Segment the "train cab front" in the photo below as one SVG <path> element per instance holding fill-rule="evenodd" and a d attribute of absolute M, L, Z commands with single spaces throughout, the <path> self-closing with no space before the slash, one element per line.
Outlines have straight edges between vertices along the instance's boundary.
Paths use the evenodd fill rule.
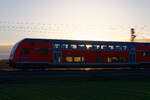
<path fill-rule="evenodd" d="M 16 51 L 21 41 L 19 42 L 17 42 L 13 47 L 10 53 L 9 60 L 9 65 L 10 67 L 14 67 L 16 64 L 16 57 L 17 59 Z"/>

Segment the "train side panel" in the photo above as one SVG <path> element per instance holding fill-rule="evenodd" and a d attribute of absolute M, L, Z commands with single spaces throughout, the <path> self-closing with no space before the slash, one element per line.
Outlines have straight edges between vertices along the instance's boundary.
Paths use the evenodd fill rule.
<path fill-rule="evenodd" d="M 101 50 L 63 50 L 63 58 L 62 62 L 65 63 L 66 63 L 66 59 L 64 58 L 69 57 L 85 57 L 86 59 L 85 63 L 127 63 L 129 62 L 128 51 L 121 51 L 107 50 L 109 51 Z M 111 57 L 109 58 L 114 57 L 124 57 L 124 61 L 119 61 L 119 60 L 115 62 L 116 61 L 108 62 L 108 58 Z M 97 61 L 99 60 L 96 58 L 100 57 L 104 60 L 101 61 Z"/>
<path fill-rule="evenodd" d="M 12 61 L 18 62 L 22 62 L 20 61 L 25 62 L 52 62 L 52 51 L 51 47 L 52 49 L 52 45 L 51 43 L 37 42 L 21 42 L 18 46 L 15 52 L 14 57 Z"/>
<path fill-rule="evenodd" d="M 86 65 L 90 65 L 90 64 L 97 67 L 105 67 L 102 65 L 109 65 L 114 67 L 117 66 L 115 65 L 120 66 L 124 65 L 129 66 L 133 65 L 135 67 L 138 65 L 142 65 L 143 63 L 150 64 L 150 44 L 138 43 L 127 43 L 121 42 L 123 43 L 113 42 L 103 42 L 83 41 L 64 41 L 60 40 L 30 39 L 25 39 L 21 42 L 18 43 L 16 47 L 13 51 L 15 50 L 16 51 L 11 53 L 13 53 L 13 60 L 11 56 L 10 62 L 18 63 L 22 63 L 22 65 L 27 64 L 35 64 L 32 66 L 37 65 L 41 63 L 41 67 L 43 67 L 43 63 L 47 64 L 48 66 L 46 67 L 53 67 L 64 66 L 68 65 L 70 67 L 74 66 L 75 67 L 74 65 L 78 65 L 78 67 L 83 67 Z M 74 45 L 74 48 L 70 47 Z M 89 49 L 88 46 L 92 46 Z M 65 46 L 66 48 L 62 47 Z"/>
<path fill-rule="evenodd" d="M 137 45 L 136 48 L 136 59 L 138 63 L 145 63 L 150 62 L 150 46 L 148 45 Z"/>

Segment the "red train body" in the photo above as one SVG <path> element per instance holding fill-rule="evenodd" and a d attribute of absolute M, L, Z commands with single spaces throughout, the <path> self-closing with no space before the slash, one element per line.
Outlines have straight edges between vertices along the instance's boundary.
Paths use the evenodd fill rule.
<path fill-rule="evenodd" d="M 12 50 L 9 58 L 9 62 L 10 66 L 17 67 L 24 67 L 28 68 L 33 67 L 62 67 L 118 67 L 122 66 L 123 67 L 130 66 L 134 67 L 149 66 L 150 64 L 150 43 L 146 43 L 128 42 L 118 42 L 98 41 L 85 41 L 69 40 L 65 40 L 45 39 L 33 39 L 27 38 L 22 40 L 15 45 Z"/>

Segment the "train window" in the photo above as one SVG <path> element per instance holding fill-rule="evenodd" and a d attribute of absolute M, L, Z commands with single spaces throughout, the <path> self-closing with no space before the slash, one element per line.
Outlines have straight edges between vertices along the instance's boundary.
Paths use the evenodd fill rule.
<path fill-rule="evenodd" d="M 130 50 L 136 50 L 136 47 L 133 45 L 131 45 L 130 48 Z"/>
<path fill-rule="evenodd" d="M 101 49 L 101 46 L 99 45 L 97 45 L 97 49 Z"/>
<path fill-rule="evenodd" d="M 62 44 L 62 48 L 65 49 L 67 49 L 68 48 L 68 44 Z"/>
<path fill-rule="evenodd" d="M 88 49 L 92 49 L 92 45 L 86 45 L 87 50 Z"/>
<path fill-rule="evenodd" d="M 104 50 L 108 50 L 110 49 L 106 46 L 108 45 L 101 45 L 101 49 Z"/>
<path fill-rule="evenodd" d="M 78 47 L 78 49 L 85 49 L 85 45 L 83 44 L 79 44 Z"/>
<path fill-rule="evenodd" d="M 23 48 L 21 52 L 21 54 L 29 54 L 30 53 L 30 49 L 28 48 Z"/>
<path fill-rule="evenodd" d="M 77 49 L 77 45 L 75 44 L 71 44 L 70 47 L 72 49 Z"/>
<path fill-rule="evenodd" d="M 100 45 L 93 45 L 93 49 L 100 49 Z"/>
<path fill-rule="evenodd" d="M 115 46 L 115 49 L 118 50 L 122 50 L 121 46 L 117 45 L 119 46 Z"/>
<path fill-rule="evenodd" d="M 124 57 L 108 57 L 108 61 L 110 64 L 110 62 L 114 63 L 119 62 L 126 62 L 126 58 Z"/>
<path fill-rule="evenodd" d="M 124 57 L 120 57 L 120 62 L 126 62 L 126 58 Z"/>
<path fill-rule="evenodd" d="M 56 48 L 60 48 L 60 44 L 55 44 L 54 43 L 53 48 L 58 49 Z"/>
<path fill-rule="evenodd" d="M 86 58 L 84 56 L 81 57 L 82 59 L 81 58 L 82 62 L 85 62 Z"/>
<path fill-rule="evenodd" d="M 67 58 L 66 56 L 66 62 L 73 62 L 73 57 L 68 56 Z"/>
<path fill-rule="evenodd" d="M 104 62 L 104 57 L 97 57 L 96 60 L 98 62 Z"/>
<path fill-rule="evenodd" d="M 150 57 L 150 52 L 144 52 L 142 53 L 143 57 Z"/>
<path fill-rule="evenodd" d="M 119 62 L 119 57 L 108 57 L 108 61 L 109 63 L 114 62 L 112 63 L 116 62 Z"/>
<path fill-rule="evenodd" d="M 113 62 L 112 61 L 111 57 L 109 57 L 107 58 L 108 62 L 109 63 Z"/>
<path fill-rule="evenodd" d="M 108 45 L 108 49 L 111 50 L 115 49 L 114 48 L 114 46 L 112 45 Z"/>
<path fill-rule="evenodd" d="M 117 57 L 112 57 L 112 62 L 119 62 L 119 58 Z"/>
<path fill-rule="evenodd" d="M 81 62 L 81 57 L 74 57 L 74 62 Z"/>
<path fill-rule="evenodd" d="M 146 56 L 146 52 L 143 52 L 142 55 L 143 56 L 145 57 Z"/>
<path fill-rule="evenodd" d="M 40 55 L 48 55 L 48 49 L 40 49 Z"/>
<path fill-rule="evenodd" d="M 127 50 L 127 46 L 122 46 L 123 51 L 124 50 Z"/>

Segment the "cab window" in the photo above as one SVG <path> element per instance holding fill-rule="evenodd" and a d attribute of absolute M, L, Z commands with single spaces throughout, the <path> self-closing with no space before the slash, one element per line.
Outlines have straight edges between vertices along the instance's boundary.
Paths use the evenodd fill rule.
<path fill-rule="evenodd" d="M 30 53 L 30 49 L 28 48 L 23 48 L 21 52 L 21 54 L 29 54 Z"/>

